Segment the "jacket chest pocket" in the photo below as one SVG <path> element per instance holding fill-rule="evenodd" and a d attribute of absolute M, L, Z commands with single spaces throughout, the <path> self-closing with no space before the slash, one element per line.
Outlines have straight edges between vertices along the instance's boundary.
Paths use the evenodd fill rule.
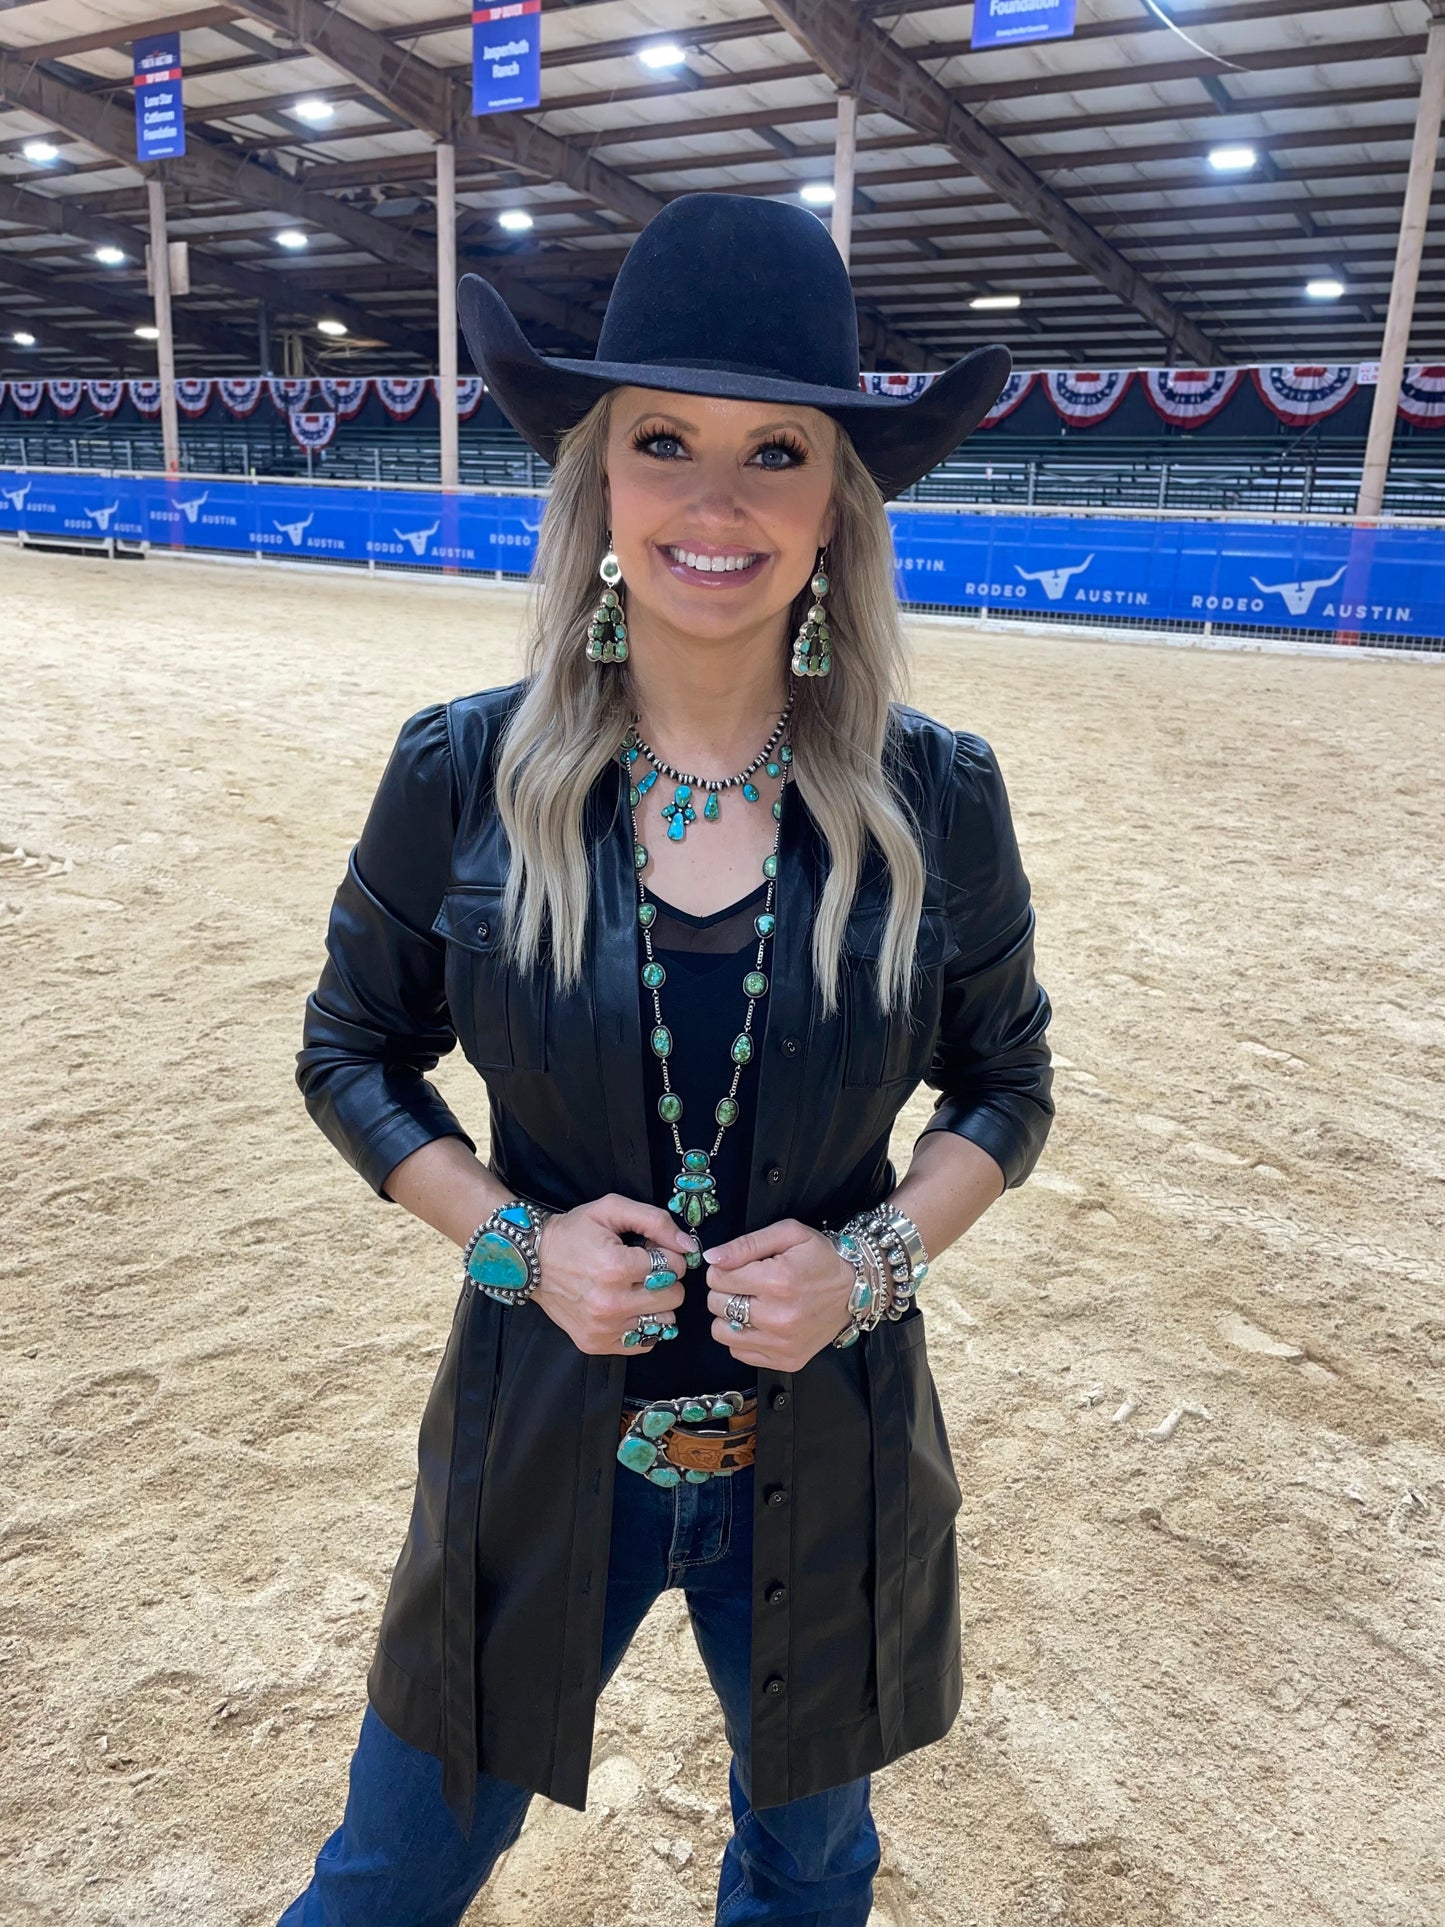
<path fill-rule="evenodd" d="M 885 923 L 883 911 L 855 912 L 845 929 L 841 977 L 841 998 L 845 1024 L 843 1084 L 846 1089 L 875 1088 L 919 1080 L 930 1063 L 942 1013 L 944 966 L 959 950 L 944 910 L 925 906 L 919 923 L 911 1010 L 879 1011 L 875 988 Z"/>
<path fill-rule="evenodd" d="M 445 987 L 448 1006 L 466 1057 L 479 1070 L 545 1071 L 548 1067 L 550 972 L 544 965 L 525 976 L 501 954 L 503 887 L 499 884 L 456 885 L 447 891 L 431 928 L 446 941 Z"/>

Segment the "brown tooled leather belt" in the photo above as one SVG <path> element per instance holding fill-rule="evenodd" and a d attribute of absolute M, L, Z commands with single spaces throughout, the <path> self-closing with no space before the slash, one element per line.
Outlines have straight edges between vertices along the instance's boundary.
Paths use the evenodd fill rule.
<path fill-rule="evenodd" d="M 754 1462 L 756 1446 L 756 1394 L 748 1396 L 743 1406 L 726 1418 L 710 1418 L 699 1424 L 678 1419 L 665 1431 L 652 1437 L 663 1459 L 680 1469 L 712 1472 L 742 1469 Z M 624 1437 L 639 1416 L 639 1407 L 623 1407 L 618 1438 Z"/>

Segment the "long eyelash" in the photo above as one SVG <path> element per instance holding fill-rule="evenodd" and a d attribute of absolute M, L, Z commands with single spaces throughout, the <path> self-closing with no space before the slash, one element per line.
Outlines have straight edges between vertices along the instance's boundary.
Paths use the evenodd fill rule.
<path fill-rule="evenodd" d="M 789 453 L 801 464 L 809 459 L 809 451 L 801 441 L 783 431 L 772 436 L 756 450 L 755 454 L 774 447 L 782 448 Z"/>
<path fill-rule="evenodd" d="M 753 449 L 753 455 L 761 455 L 764 449 L 785 449 L 800 466 L 808 459 L 807 451 L 797 436 L 790 436 L 786 430 L 780 430 L 776 436 L 770 436 Z M 682 441 L 682 437 L 669 428 L 661 428 L 645 423 L 632 439 L 632 447 L 644 453 L 653 441 L 661 441 L 665 435 L 672 441 Z"/>

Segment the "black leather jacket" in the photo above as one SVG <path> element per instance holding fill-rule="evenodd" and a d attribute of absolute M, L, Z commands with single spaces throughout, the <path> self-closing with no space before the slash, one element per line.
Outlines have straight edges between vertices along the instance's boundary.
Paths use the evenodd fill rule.
<path fill-rule="evenodd" d="M 296 1076 L 311 1118 L 382 1199 L 386 1174 L 428 1140 L 451 1133 L 476 1146 L 425 1074 L 457 1041 L 488 1087 L 492 1168 L 516 1192 L 565 1209 L 610 1191 L 650 1198 L 631 829 L 618 761 L 592 787 L 585 826 L 594 879 L 585 982 L 574 992 L 502 964 L 497 951 L 508 849 L 492 797 L 490 756 L 523 685 L 519 683 L 421 709 L 403 725 L 331 909 L 326 966 L 307 1004 Z M 477 1767 L 581 1810 L 591 1753 L 625 1357 L 587 1357 L 536 1305 L 509 1309 L 465 1285 L 422 1422 L 414 1510 L 383 1615 L 367 1691 L 378 1713 L 401 1737 L 442 1758 L 446 1798 L 469 1832 Z M 757 1055 L 758 1110 L 745 1223 L 837 1223 L 894 1188 L 888 1137 L 898 1110 L 921 1079 L 942 1093 L 926 1130 L 949 1129 L 982 1145 L 1017 1187 L 1036 1165 L 1052 1120 L 1048 998 L 1033 974 L 1034 917 L 999 765 L 986 741 L 899 706 L 894 771 L 922 826 L 927 874 L 913 1015 L 879 1016 L 867 978 L 881 938 L 886 876 L 874 852 L 847 923 L 840 1010 L 825 1020 L 813 992 L 809 940 L 828 852 L 796 786 L 786 792 L 766 1019 Z M 752 1800 L 778 1805 L 857 1777 L 945 1734 L 959 1710 L 962 1673 L 954 1522 L 961 1498 L 917 1308 L 841 1351 L 828 1346 L 796 1373 L 749 1369 L 759 1388 L 754 1527 Z"/>

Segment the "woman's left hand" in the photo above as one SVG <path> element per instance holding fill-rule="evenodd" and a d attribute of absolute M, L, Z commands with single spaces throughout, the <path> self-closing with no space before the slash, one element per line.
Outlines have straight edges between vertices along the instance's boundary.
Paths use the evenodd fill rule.
<path fill-rule="evenodd" d="M 709 1309 L 715 1314 L 711 1335 L 743 1364 L 791 1372 L 799 1369 L 838 1336 L 848 1322 L 848 1300 L 854 1281 L 854 1270 L 823 1233 L 794 1219 L 785 1219 L 706 1251 Z M 727 1300 L 737 1294 L 750 1299 L 748 1328 L 733 1332 L 723 1314 Z"/>

